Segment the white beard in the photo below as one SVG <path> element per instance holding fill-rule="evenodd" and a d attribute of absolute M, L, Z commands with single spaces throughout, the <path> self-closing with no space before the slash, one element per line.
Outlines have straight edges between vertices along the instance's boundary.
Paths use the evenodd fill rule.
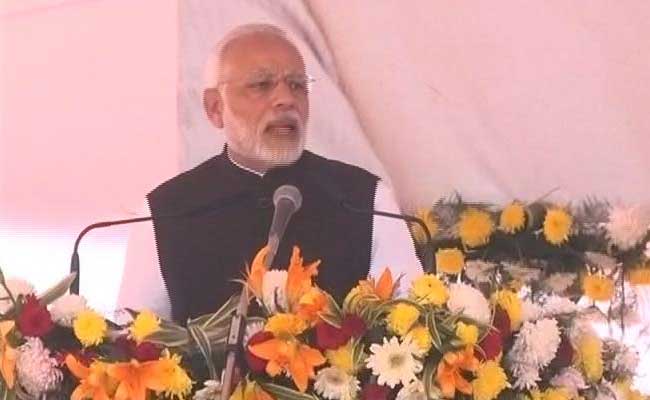
<path fill-rule="evenodd" d="M 248 158 L 259 160 L 272 166 L 279 166 L 292 164 L 300 158 L 304 149 L 306 136 L 302 127 L 298 130 L 297 137 L 273 137 L 273 135 L 263 132 L 258 132 L 243 121 L 234 116 L 226 106 L 223 113 L 229 123 L 225 125 L 226 135 L 226 139 L 228 146 L 241 155 Z"/>

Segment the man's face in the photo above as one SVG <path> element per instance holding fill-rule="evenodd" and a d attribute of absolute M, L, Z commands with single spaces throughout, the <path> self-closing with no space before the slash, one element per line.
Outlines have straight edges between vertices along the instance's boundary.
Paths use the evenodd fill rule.
<path fill-rule="evenodd" d="M 309 106 L 304 62 L 296 49 L 284 39 L 269 34 L 254 34 L 235 40 L 223 55 L 220 74 L 222 101 L 222 118 L 228 143 L 232 150 L 245 157 L 259 160 L 274 166 L 290 164 L 299 158 L 304 147 L 306 126 Z"/>

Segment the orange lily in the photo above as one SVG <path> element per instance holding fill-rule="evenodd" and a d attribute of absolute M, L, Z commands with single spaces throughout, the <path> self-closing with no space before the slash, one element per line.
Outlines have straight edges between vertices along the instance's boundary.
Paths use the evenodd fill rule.
<path fill-rule="evenodd" d="M 16 349 L 12 348 L 6 337 L 9 332 L 14 328 L 14 321 L 2 321 L 0 324 L 0 373 L 6 385 L 9 389 L 13 388 L 15 381 L 15 367 L 18 354 Z"/>
<path fill-rule="evenodd" d="M 318 267 L 322 261 L 318 260 L 306 266 L 303 263 L 303 259 L 300 255 L 300 249 L 294 245 L 290 263 L 287 270 L 287 275 L 286 290 L 289 307 L 292 309 L 299 302 L 300 298 L 312 288 L 312 278 L 318 274 Z"/>
<path fill-rule="evenodd" d="M 448 352 L 444 354 L 443 358 L 438 365 L 436 379 L 442 391 L 443 397 L 450 398 L 454 398 L 456 390 L 468 395 L 472 395 L 472 385 L 462 376 L 462 371 L 467 371 L 474 372 L 478 369 L 479 361 L 475 358 L 472 346 L 467 346 L 464 350 L 455 352 Z"/>
<path fill-rule="evenodd" d="M 247 285 L 251 291 L 257 298 L 261 299 L 262 297 L 263 278 L 268 269 L 266 265 L 266 258 L 270 248 L 266 246 L 259 250 L 254 258 L 251 266 L 246 275 L 246 279 Z"/>
<path fill-rule="evenodd" d="M 163 359 L 144 362 L 133 361 L 112 364 L 107 367 L 107 372 L 110 377 L 115 379 L 119 384 L 115 393 L 115 400 L 146 400 L 147 390 L 152 390 L 158 392 L 165 390 L 167 387 L 166 379 L 168 375 L 166 370 L 167 366 Z"/>
<path fill-rule="evenodd" d="M 80 380 L 80 384 L 76 387 L 71 396 L 71 400 L 78 400 L 89 399 L 98 400 L 110 400 L 112 394 L 116 390 L 117 383 L 107 375 L 107 364 L 95 361 L 88 367 L 84 365 L 73 356 L 68 354 L 65 359 L 65 364 L 73 375 Z"/>
<path fill-rule="evenodd" d="M 314 368 L 327 362 L 325 358 L 319 351 L 304 344 L 293 338 L 287 339 L 282 339 L 274 338 L 263 342 L 249 346 L 251 353 L 260 358 L 268 361 L 266 368 L 266 372 L 273 377 L 284 371 L 289 372 L 296 386 L 301 392 L 305 392 L 307 388 L 309 378 L 315 378 Z"/>
<path fill-rule="evenodd" d="M 362 293 L 374 293 L 379 299 L 384 300 L 388 300 L 392 297 L 394 289 L 394 283 L 391 272 L 389 268 L 385 268 L 384 272 L 382 274 L 379 279 L 376 283 L 374 278 L 369 279 L 360 281 L 359 284 Z"/>
<path fill-rule="evenodd" d="M 230 400 L 274 400 L 272 396 L 265 391 L 258 385 L 254 382 L 246 380 L 239 384 L 235 390 L 231 395 Z"/>
<path fill-rule="evenodd" d="M 306 321 L 311 325 L 315 324 L 320 319 L 319 315 L 325 311 L 328 305 L 328 301 L 324 293 L 320 289 L 313 287 L 300 298 L 297 308 L 296 315 Z"/>

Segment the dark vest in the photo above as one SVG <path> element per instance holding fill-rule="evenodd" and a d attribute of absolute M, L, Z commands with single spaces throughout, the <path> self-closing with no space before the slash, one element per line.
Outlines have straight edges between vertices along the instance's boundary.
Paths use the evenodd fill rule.
<path fill-rule="evenodd" d="M 232 294 L 239 292 L 241 285 L 233 280 L 243 278 L 246 266 L 250 264 L 256 252 L 266 244 L 273 213 L 272 197 L 275 189 L 284 184 L 294 184 L 303 194 L 302 208 L 292 216 L 273 263 L 274 268 L 287 268 L 293 245 L 300 246 L 305 263 L 318 259 L 322 259 L 316 283 L 340 301 L 357 282 L 367 276 L 370 264 L 373 216 L 352 213 L 341 206 L 342 197 L 357 208 L 373 209 L 377 177 L 358 167 L 327 159 L 305 151 L 299 160 L 290 166 L 272 169 L 262 177 L 242 169 L 231 163 L 225 151 L 192 169 L 175 177 L 159 186 L 148 195 L 149 206 L 153 216 L 158 255 L 163 278 L 171 301 L 173 319 L 180 323 L 203 314 L 216 311 Z M 180 214 L 184 217 L 162 217 Z"/>

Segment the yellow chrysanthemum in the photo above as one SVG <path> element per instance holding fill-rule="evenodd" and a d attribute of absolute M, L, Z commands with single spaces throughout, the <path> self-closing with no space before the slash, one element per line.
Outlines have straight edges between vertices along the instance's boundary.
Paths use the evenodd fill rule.
<path fill-rule="evenodd" d="M 461 341 L 464 345 L 472 345 L 472 346 L 476 344 L 478 340 L 479 332 L 478 328 L 474 325 L 470 324 L 466 324 L 461 321 L 457 323 L 456 330 L 456 335 Z"/>
<path fill-rule="evenodd" d="M 622 394 L 623 400 L 644 400 L 646 399 L 641 392 L 631 387 L 632 383 L 631 379 L 622 379 L 624 380 L 619 380 L 614 383 L 614 386 L 619 393 Z"/>
<path fill-rule="evenodd" d="M 88 309 L 79 312 L 73 323 L 73 331 L 78 340 L 86 347 L 100 344 L 103 340 L 107 330 L 107 324 L 103 316 L 94 311 Z"/>
<path fill-rule="evenodd" d="M 436 271 L 451 274 L 457 274 L 461 272 L 465 263 L 463 253 L 459 249 L 453 248 L 444 248 L 438 250 L 435 255 L 436 267 Z"/>
<path fill-rule="evenodd" d="M 504 208 L 500 214 L 499 227 L 502 231 L 509 234 L 513 234 L 523 228 L 525 223 L 525 208 L 521 203 L 517 202 L 513 202 Z"/>
<path fill-rule="evenodd" d="M 185 370 L 180 366 L 181 358 L 179 355 L 170 355 L 169 352 L 165 352 L 159 361 L 163 372 L 163 382 L 165 387 L 164 392 L 169 398 L 185 399 L 191 392 L 193 382 L 192 381 Z"/>
<path fill-rule="evenodd" d="M 474 400 L 494 400 L 505 388 L 509 387 L 507 377 L 504 371 L 498 363 L 494 361 L 488 361 L 481 364 L 476 373 L 476 378 L 472 382 Z"/>
<path fill-rule="evenodd" d="M 160 320 L 155 314 L 148 310 L 144 310 L 138 314 L 132 323 L 129 329 L 130 335 L 138 344 L 145 340 L 148 336 L 156 332 L 160 329 Z"/>
<path fill-rule="evenodd" d="M 558 246 L 568 240 L 570 234 L 573 221 L 573 217 L 564 210 L 560 208 L 553 208 L 548 210 L 547 211 L 543 225 L 543 232 L 547 241 L 552 244 Z"/>
<path fill-rule="evenodd" d="M 508 314 L 511 324 L 511 329 L 516 330 L 522 322 L 522 304 L 521 300 L 515 292 L 508 290 L 498 290 L 491 296 L 492 303 L 501 307 Z"/>
<path fill-rule="evenodd" d="M 602 377 L 603 371 L 603 364 L 602 353 L 603 343 L 597 336 L 591 335 L 584 335 L 578 340 L 577 351 L 578 355 L 577 360 L 580 368 L 590 382 L 596 382 Z"/>
<path fill-rule="evenodd" d="M 438 223 L 434 214 L 430 209 L 418 209 L 414 215 L 419 218 L 424 222 L 430 233 L 432 237 L 435 235 L 438 229 Z M 411 229 L 413 236 L 417 243 L 421 244 L 425 244 L 427 241 L 427 237 L 425 232 L 421 226 L 417 223 L 411 224 Z"/>
<path fill-rule="evenodd" d="M 399 303 L 393 306 L 387 317 L 387 323 L 390 330 L 400 336 L 405 336 L 420 316 L 419 310 L 413 305 L 404 303 Z"/>
<path fill-rule="evenodd" d="M 269 318 L 265 326 L 264 330 L 273 333 L 277 337 L 295 336 L 301 334 L 308 327 L 306 321 L 293 314 L 287 313 L 279 313 Z"/>
<path fill-rule="evenodd" d="M 572 398 L 571 394 L 567 389 L 563 388 L 549 388 L 542 392 L 536 389 L 530 392 L 532 400 L 569 400 Z"/>
<path fill-rule="evenodd" d="M 592 274 L 584 277 L 583 282 L 583 291 L 586 296 L 595 301 L 609 301 L 614 295 L 615 286 L 614 282 L 611 278 L 597 274 Z"/>
<path fill-rule="evenodd" d="M 432 346 L 432 337 L 430 332 L 428 328 L 422 325 L 418 324 L 411 329 L 406 336 L 410 340 L 415 344 L 422 353 L 422 354 L 426 354 L 430 350 Z"/>
<path fill-rule="evenodd" d="M 630 284 L 635 285 L 650 285 L 650 266 L 644 266 L 644 267 L 632 269 L 629 273 L 629 277 L 628 277 Z"/>
<path fill-rule="evenodd" d="M 449 296 L 447 288 L 439 278 L 432 274 L 424 274 L 413 281 L 410 290 L 410 298 L 420 304 L 426 304 L 441 305 L 447 302 Z"/>
<path fill-rule="evenodd" d="M 354 372 L 353 355 L 353 349 L 352 342 L 348 340 L 348 343 L 334 350 L 326 350 L 325 355 L 330 365 L 337 367 L 347 373 L 351 374 Z"/>
<path fill-rule="evenodd" d="M 461 213 L 458 225 L 458 233 L 464 245 L 471 247 L 477 247 L 487 244 L 494 229 L 494 223 L 490 215 L 486 212 L 474 208 L 470 208 Z"/>

